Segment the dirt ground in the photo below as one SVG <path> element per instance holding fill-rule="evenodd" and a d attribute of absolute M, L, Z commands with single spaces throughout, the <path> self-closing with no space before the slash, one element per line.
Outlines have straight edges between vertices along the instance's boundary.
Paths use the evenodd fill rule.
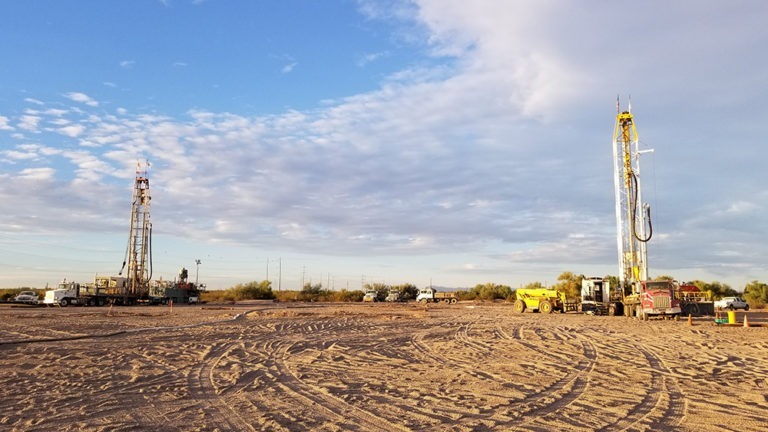
<path fill-rule="evenodd" d="M 711 318 L 677 321 L 640 321 L 630 318 L 559 314 L 514 314 L 511 305 L 459 303 L 455 305 L 373 304 L 252 304 L 228 306 L 77 308 L 0 308 L 0 430 L 21 431 L 300 431 L 412 431 L 602 430 L 763 431 L 768 423 L 768 327 L 716 326 Z M 768 324 L 768 313 L 748 312 L 751 324 Z"/>

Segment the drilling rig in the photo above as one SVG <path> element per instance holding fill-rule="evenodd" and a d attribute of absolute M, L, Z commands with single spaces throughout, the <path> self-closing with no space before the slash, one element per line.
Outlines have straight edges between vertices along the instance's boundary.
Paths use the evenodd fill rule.
<path fill-rule="evenodd" d="M 631 100 L 626 111 L 621 111 L 619 99 L 617 97 L 617 113 L 613 141 L 615 202 L 615 212 L 617 227 L 617 245 L 619 268 L 619 283 L 611 295 L 611 314 L 634 316 L 645 320 L 650 316 L 659 316 L 679 318 L 681 312 L 680 303 L 676 296 L 678 289 L 674 281 L 650 281 L 648 274 L 647 245 L 653 234 L 651 219 L 650 206 L 642 201 L 642 195 L 640 177 L 640 155 L 653 150 L 640 150 L 637 131 L 631 109 Z"/>
<path fill-rule="evenodd" d="M 149 290 L 149 284 L 152 274 L 152 251 L 151 247 L 152 233 L 152 225 L 150 221 L 150 193 L 149 180 L 146 172 L 150 163 L 146 162 L 144 166 L 138 163 L 134 185 L 130 221 L 129 241 L 126 250 L 126 255 L 119 275 L 121 275 L 127 264 L 127 283 L 125 292 L 126 303 L 130 303 L 130 299 L 141 299 L 147 297 Z"/>

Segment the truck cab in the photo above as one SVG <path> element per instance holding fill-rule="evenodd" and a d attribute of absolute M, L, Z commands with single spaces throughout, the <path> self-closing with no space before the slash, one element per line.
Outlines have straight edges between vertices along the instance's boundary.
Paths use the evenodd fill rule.
<path fill-rule="evenodd" d="M 80 294 L 80 284 L 75 282 L 68 282 L 64 281 L 58 285 L 56 289 L 46 291 L 43 303 L 49 306 L 58 305 L 63 306 L 67 306 L 71 304 L 77 304 Z"/>
<path fill-rule="evenodd" d="M 435 297 L 436 290 L 430 287 L 426 287 L 426 288 L 421 289 L 418 293 L 416 300 L 418 302 L 427 302 L 432 301 L 436 298 Z"/>
<path fill-rule="evenodd" d="M 661 281 L 644 281 L 640 282 L 641 289 L 640 293 L 641 315 L 641 319 L 646 319 L 652 316 L 669 317 L 678 319 L 682 312 L 680 300 L 677 298 L 676 294 L 679 290 L 676 282 L 667 280 Z"/>
<path fill-rule="evenodd" d="M 378 299 L 377 292 L 374 290 L 370 290 L 365 293 L 363 298 L 363 302 L 376 302 Z"/>

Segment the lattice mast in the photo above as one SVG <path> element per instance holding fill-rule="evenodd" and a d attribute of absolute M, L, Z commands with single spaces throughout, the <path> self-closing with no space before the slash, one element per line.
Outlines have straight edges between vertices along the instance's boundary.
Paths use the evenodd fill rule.
<path fill-rule="evenodd" d="M 625 294 L 639 294 L 639 285 L 635 282 L 648 280 L 647 248 L 646 243 L 651 239 L 652 229 L 650 217 L 650 206 L 642 201 L 640 178 L 640 154 L 653 150 L 639 151 L 639 140 L 633 116 L 631 112 L 631 100 L 626 111 L 621 111 L 619 99 L 617 97 L 617 113 L 613 144 L 615 197 L 616 204 L 617 244 L 619 267 L 619 279 L 621 290 Z M 639 203 L 643 203 L 642 208 L 638 209 Z"/>
<path fill-rule="evenodd" d="M 147 174 L 148 162 L 143 166 L 138 162 L 134 186 L 130 222 L 129 240 L 126 252 L 126 259 L 123 263 L 123 269 L 128 263 L 127 279 L 128 277 L 128 294 L 135 296 L 141 296 L 148 293 L 152 270 L 151 243 L 150 200 L 151 200 L 149 182 Z"/>

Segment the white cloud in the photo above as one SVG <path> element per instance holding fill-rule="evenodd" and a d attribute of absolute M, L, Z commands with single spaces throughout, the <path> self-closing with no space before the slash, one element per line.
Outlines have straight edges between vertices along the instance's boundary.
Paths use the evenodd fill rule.
<path fill-rule="evenodd" d="M 74 102 L 82 103 L 88 106 L 95 107 L 99 105 L 98 101 L 94 100 L 89 96 L 83 93 L 77 92 L 70 92 L 63 95 Z"/>
<path fill-rule="evenodd" d="M 60 128 L 57 130 L 62 134 L 71 137 L 77 137 L 81 135 L 86 128 L 82 125 L 76 124 L 78 125 L 71 125 Z"/>
<path fill-rule="evenodd" d="M 125 68 L 123 69 L 128 69 L 132 68 L 135 64 L 136 62 L 133 60 L 124 60 L 120 62 L 120 67 Z"/>
<path fill-rule="evenodd" d="M 281 72 L 285 74 L 288 73 L 292 72 L 295 67 L 296 67 L 298 63 L 296 62 L 292 62 L 285 65 L 281 68 Z"/>
<path fill-rule="evenodd" d="M 39 116 L 29 115 L 21 116 L 18 126 L 21 129 L 32 132 L 38 132 L 38 125 L 41 119 Z"/>
<path fill-rule="evenodd" d="M 9 131 L 14 129 L 9 123 L 9 118 L 4 116 L 0 116 L 0 130 L 4 130 Z"/>
<path fill-rule="evenodd" d="M 381 51 L 383 52 L 369 53 L 365 54 L 358 59 L 356 63 L 358 67 L 364 67 L 369 64 L 374 62 L 382 58 L 389 56 L 389 52 L 385 51 Z"/>
<path fill-rule="evenodd" d="M 21 179 L 38 181 L 45 180 L 52 180 L 55 173 L 55 169 L 48 167 L 44 167 L 42 168 L 28 168 L 24 169 L 19 172 L 19 176 Z"/>
<path fill-rule="evenodd" d="M 620 32 L 616 26 L 624 15 L 621 5 L 589 3 L 592 7 L 554 2 L 424 0 L 391 10 L 377 2 L 362 4 L 374 19 L 406 19 L 421 26 L 413 32 L 433 57 L 416 61 L 383 80 L 379 89 L 330 100 L 316 108 L 257 116 L 197 109 L 177 118 L 131 106 L 106 114 L 93 109 L 100 104 L 84 93 L 67 93 L 66 98 L 84 105 L 71 110 L 28 111 L 18 117 L 0 117 L 0 130 L 40 131 L 39 124 L 60 126 L 34 137 L 55 146 L 15 147 L 2 153 L 10 177 L 54 179 L 54 173 L 36 165 L 56 166 L 61 204 L 70 201 L 120 223 L 136 159 L 152 161 L 153 213 L 165 234 L 207 245 L 229 243 L 262 250 L 281 250 L 340 255 L 342 261 L 369 256 L 421 256 L 435 268 L 445 268 L 477 274 L 494 269 L 506 276 L 535 267 L 553 278 L 561 271 L 604 265 L 599 272 L 616 272 L 610 139 L 615 95 L 632 88 L 641 135 L 656 146 L 654 170 L 648 170 L 644 192 L 652 200 L 656 233 L 649 250 L 653 260 L 680 269 L 712 267 L 727 272 L 739 265 L 759 269 L 767 248 L 754 240 L 767 232 L 761 203 L 760 127 L 745 127 L 744 118 L 761 118 L 764 89 L 757 77 L 767 70 L 752 48 L 767 40 L 761 26 L 734 25 L 732 34 L 719 29 L 717 15 L 749 23 L 756 14 L 728 14 L 731 5 L 691 9 L 676 5 L 664 6 L 665 16 L 654 15 L 662 2 L 636 8 L 631 30 L 654 29 L 646 32 Z M 692 88 L 726 81 L 719 76 L 734 75 L 734 84 L 689 98 Z M 30 185 L 9 191 L 15 201 L 38 192 Z M 280 57 L 286 74 L 298 64 L 290 58 Z M 361 58 L 361 65 L 382 58 L 384 51 Z M 119 203 L 111 207 L 88 196 L 104 196 Z M 88 186 L 69 191 L 67 180 Z M 730 61 L 722 65 L 717 54 L 722 50 Z M 404 257 L 399 264 L 421 261 Z M 726 138 L 712 136 L 722 128 Z M 726 273 L 735 281 L 745 276 Z"/>

